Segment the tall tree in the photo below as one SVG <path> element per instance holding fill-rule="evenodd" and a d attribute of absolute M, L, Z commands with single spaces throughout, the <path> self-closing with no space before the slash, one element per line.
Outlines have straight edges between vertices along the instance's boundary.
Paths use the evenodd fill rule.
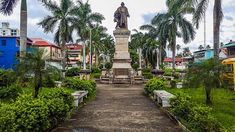
<path fill-rule="evenodd" d="M 105 19 L 104 18 L 102 14 L 94 12 L 96 13 L 93 13 L 90 6 L 90 4 L 88 2 L 88 1 L 84 3 L 82 1 L 78 1 L 79 7 L 74 13 L 74 14 L 76 17 L 76 21 L 77 22 L 73 23 L 73 29 L 77 31 L 77 35 L 81 38 L 79 40 L 82 42 L 83 46 L 83 51 L 85 51 L 84 48 L 85 50 L 86 44 L 85 46 L 85 41 L 88 40 L 89 36 L 89 30 L 90 30 L 95 27 L 93 26 L 95 25 L 103 22 L 101 21 Z M 86 62 L 85 55 L 86 57 L 85 52 L 83 52 L 83 59 L 84 69 L 86 68 L 85 66 Z"/>
<path fill-rule="evenodd" d="M 51 15 L 46 16 L 42 21 L 38 23 L 44 30 L 45 33 L 53 32 L 56 30 L 54 37 L 54 42 L 61 46 L 62 52 L 62 58 L 63 78 L 65 72 L 64 72 L 66 65 L 66 43 L 71 42 L 72 40 L 72 31 L 71 26 L 75 21 L 73 14 L 76 9 L 73 2 L 70 0 L 61 0 L 59 5 L 54 1 L 49 0 L 43 2 L 43 6 L 49 11 L 51 12 Z"/>
<path fill-rule="evenodd" d="M 182 48 L 181 47 L 178 43 L 176 46 L 177 52 Z M 177 54 L 178 54 L 179 53 L 177 53 Z"/>
<path fill-rule="evenodd" d="M 27 10 L 27 0 L 21 0 L 21 4 L 20 17 L 20 56 L 23 57 L 24 57 L 26 53 L 27 37 L 27 13 L 28 15 Z M 16 5 L 18 1 L 19 0 L 1 0 L 0 7 L 0 12 L 4 14 L 5 15 L 11 15 L 13 11 L 13 9 Z"/>
<path fill-rule="evenodd" d="M 186 3 L 181 3 L 181 6 L 179 6 L 179 1 L 167 0 L 167 4 L 168 10 L 166 13 L 160 13 L 155 16 L 152 21 L 152 24 L 156 25 L 158 28 L 158 32 L 159 36 L 166 36 L 172 51 L 173 64 L 173 68 L 175 71 L 175 61 L 176 39 L 178 37 L 182 37 L 184 43 L 187 43 L 194 39 L 195 35 L 195 32 L 193 26 L 185 17 L 186 14 L 189 14 L 194 12 L 194 8 Z"/>
<path fill-rule="evenodd" d="M 220 39 L 220 28 L 221 22 L 223 18 L 222 4 L 222 0 L 214 0 L 213 18 L 213 35 L 214 45 L 213 43 L 214 51 L 214 56 L 218 61 L 219 57 L 219 53 Z M 194 5 L 196 5 L 196 10 L 193 17 L 193 21 L 197 28 L 199 27 L 199 24 L 200 22 L 203 18 L 205 14 L 210 1 L 213 1 L 211 0 L 194 0 Z"/>

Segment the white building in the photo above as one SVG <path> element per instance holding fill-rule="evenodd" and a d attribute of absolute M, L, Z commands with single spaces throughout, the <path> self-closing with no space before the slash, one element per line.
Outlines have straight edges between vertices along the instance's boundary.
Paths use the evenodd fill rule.
<path fill-rule="evenodd" d="M 2 22 L 2 27 L 0 27 L 0 36 L 20 36 L 19 30 L 15 28 L 10 28 L 10 24 L 7 22 Z"/>

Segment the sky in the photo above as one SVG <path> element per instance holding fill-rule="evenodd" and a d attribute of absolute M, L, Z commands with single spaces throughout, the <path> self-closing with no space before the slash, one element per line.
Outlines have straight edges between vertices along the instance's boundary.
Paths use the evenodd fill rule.
<path fill-rule="evenodd" d="M 102 24 L 108 28 L 108 33 L 112 34 L 113 30 L 115 30 L 115 25 L 116 25 L 113 21 L 113 15 L 115 10 L 119 7 L 121 2 L 124 2 L 130 13 L 130 17 L 128 20 L 129 30 L 138 29 L 141 25 L 145 24 L 149 24 L 152 18 L 158 13 L 162 12 L 166 12 L 167 8 L 165 4 L 166 0 L 89 0 L 93 12 L 98 12 L 104 15 L 105 19 Z M 51 14 L 36 0 L 28 0 L 28 37 L 33 38 L 42 38 L 48 40 L 52 42 L 53 40 L 53 33 L 45 34 L 42 29 L 36 24 L 41 21 L 45 16 Z M 224 18 L 221 27 L 221 37 L 220 35 L 221 42 L 227 43 L 231 40 L 235 40 L 235 0 L 223 0 L 222 6 L 224 14 Z M 213 0 L 210 0 L 209 6 L 206 13 L 206 31 L 207 35 L 206 40 L 207 45 L 213 46 Z M 189 47 L 191 51 L 197 50 L 199 46 L 204 44 L 204 27 L 202 22 L 199 29 L 195 31 L 197 32 L 195 40 L 185 45 L 180 38 L 177 38 L 177 44 L 180 44 L 182 48 L 185 47 Z M 11 27 L 15 28 L 19 28 L 20 12 L 20 4 L 19 2 L 11 16 L 6 16 L 0 15 L 0 22 L 10 22 Z M 191 16 L 187 16 L 188 20 L 192 20 Z M 54 0 L 58 2 L 60 0 Z"/>

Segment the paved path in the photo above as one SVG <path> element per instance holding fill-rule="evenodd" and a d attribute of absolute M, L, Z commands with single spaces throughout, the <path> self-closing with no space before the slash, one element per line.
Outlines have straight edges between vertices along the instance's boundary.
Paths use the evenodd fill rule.
<path fill-rule="evenodd" d="M 76 112 L 69 121 L 67 121 L 61 125 L 53 131 L 62 132 L 95 132 L 104 131 L 113 132 L 113 131 L 117 132 L 121 131 L 122 132 L 152 132 L 150 131 L 157 132 L 177 132 L 182 130 L 170 120 L 168 116 L 163 113 L 154 103 L 143 94 L 143 86 L 121 87 L 115 87 L 108 85 L 98 85 L 98 91 L 96 100 L 89 103 L 85 106 Z"/>

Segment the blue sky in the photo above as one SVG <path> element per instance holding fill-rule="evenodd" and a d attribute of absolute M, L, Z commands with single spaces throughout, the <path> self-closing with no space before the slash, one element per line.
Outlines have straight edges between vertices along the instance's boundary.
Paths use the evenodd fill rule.
<path fill-rule="evenodd" d="M 149 23 L 152 17 L 157 13 L 166 11 L 165 0 L 108 0 L 89 0 L 91 7 L 94 12 L 99 12 L 103 14 L 106 18 L 102 25 L 107 27 L 110 34 L 114 31 L 115 24 L 113 21 L 113 14 L 116 9 L 122 1 L 125 3 L 128 8 L 130 13 L 129 26 L 130 30 L 135 29 L 139 29 L 139 26 Z M 37 0 L 28 0 L 28 37 L 40 37 L 48 40 L 53 42 L 53 33 L 45 34 L 41 28 L 36 24 L 44 17 L 50 13 L 43 7 L 41 5 Z M 224 19 L 221 26 L 221 41 L 225 43 L 232 39 L 235 40 L 235 0 L 223 0 Z M 207 44 L 210 44 L 212 47 L 213 39 L 213 13 L 212 15 L 213 7 L 213 0 L 210 0 L 210 5 L 207 11 L 207 17 L 206 21 L 207 31 Z M 177 43 L 181 45 L 181 47 L 189 47 L 193 51 L 197 49 L 200 44 L 203 44 L 203 23 L 197 31 L 197 34 L 195 40 L 187 45 L 182 43 L 181 39 L 177 39 Z M 0 15 L 0 20 L 1 22 L 5 21 L 9 21 L 12 27 L 19 28 L 19 13 L 20 15 L 19 2 L 16 8 L 15 7 L 14 13 L 10 16 L 4 16 Z M 189 20 L 192 18 L 188 15 Z M 60 0 L 54 0 L 58 2 Z"/>

